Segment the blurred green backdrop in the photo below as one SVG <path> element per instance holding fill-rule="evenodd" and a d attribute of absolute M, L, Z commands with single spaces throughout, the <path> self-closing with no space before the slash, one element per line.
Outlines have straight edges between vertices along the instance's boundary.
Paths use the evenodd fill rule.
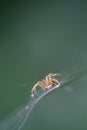
<path fill-rule="evenodd" d="M 81 55 L 87 57 L 87 3 L 83 1 L 77 1 L 79 2 L 74 1 L 70 2 L 64 1 L 66 2 L 60 1 L 27 1 L 29 2 L 23 1 L 9 1 L 7 2 L 3 1 L 0 5 L 0 37 L 0 120 L 2 120 L 19 106 L 27 102 L 30 98 L 30 92 L 32 87 L 34 83 L 42 78 L 47 74 L 54 72 L 64 72 L 67 70 L 67 66 L 72 68 L 72 62 L 74 62 L 74 58 L 72 61 L 73 54 L 76 53 L 77 57 Z M 69 86 L 65 88 L 55 90 L 43 98 L 35 107 L 32 112 L 23 129 L 26 130 L 49 130 L 47 129 L 54 130 L 83 130 L 87 129 L 87 80 L 87 76 L 84 77 Z M 67 56 L 69 61 L 66 62 Z"/>

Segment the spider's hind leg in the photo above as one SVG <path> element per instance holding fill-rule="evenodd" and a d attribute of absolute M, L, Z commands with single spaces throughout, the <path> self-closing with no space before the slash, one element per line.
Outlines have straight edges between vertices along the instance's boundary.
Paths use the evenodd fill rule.
<path fill-rule="evenodd" d="M 44 83 L 40 81 L 38 81 L 33 87 L 31 91 L 31 97 L 38 96 L 38 93 L 36 89 L 38 89 L 36 88 L 40 86 L 43 90 L 44 89 L 43 85 L 44 87 Z"/>

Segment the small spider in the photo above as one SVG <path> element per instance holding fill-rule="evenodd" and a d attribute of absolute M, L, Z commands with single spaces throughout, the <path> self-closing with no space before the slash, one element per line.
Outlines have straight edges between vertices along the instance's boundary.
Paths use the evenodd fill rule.
<path fill-rule="evenodd" d="M 39 85 L 43 90 L 44 91 L 45 91 L 54 86 L 58 85 L 59 83 L 60 82 L 56 79 L 52 77 L 59 76 L 64 76 L 61 74 L 57 74 L 59 73 L 54 74 L 52 73 L 48 75 L 45 77 L 46 78 L 42 80 L 37 82 L 33 87 L 31 91 L 31 97 L 38 96 L 38 94 L 36 89 Z"/>

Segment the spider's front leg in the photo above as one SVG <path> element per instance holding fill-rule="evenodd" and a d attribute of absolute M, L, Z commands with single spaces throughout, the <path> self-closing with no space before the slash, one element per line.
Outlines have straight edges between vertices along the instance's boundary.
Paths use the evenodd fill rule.
<path fill-rule="evenodd" d="M 50 74 L 45 77 L 46 81 L 52 80 L 51 79 L 51 78 L 53 74 L 52 72 L 51 74 Z"/>
<path fill-rule="evenodd" d="M 44 89 L 43 85 L 44 87 L 44 83 L 40 81 L 38 81 L 33 87 L 31 91 L 31 97 L 38 96 L 38 94 L 36 88 L 40 86 L 43 90 Z"/>
<path fill-rule="evenodd" d="M 63 74 L 55 73 L 56 74 L 51 74 L 51 77 L 59 76 L 63 76 Z"/>
<path fill-rule="evenodd" d="M 54 74 L 52 73 L 46 76 L 46 81 L 52 80 L 51 79 L 52 77 L 59 76 L 63 76 L 63 74 L 56 73 Z"/>
<path fill-rule="evenodd" d="M 51 77 L 52 85 L 55 86 L 59 84 L 59 81 L 56 79 L 52 77 L 59 76 L 63 76 L 63 74 L 55 73 L 56 74 L 52 74 Z"/>

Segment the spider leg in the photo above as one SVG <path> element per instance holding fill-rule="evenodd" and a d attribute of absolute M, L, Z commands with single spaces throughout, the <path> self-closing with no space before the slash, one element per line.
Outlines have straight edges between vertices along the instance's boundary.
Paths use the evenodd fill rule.
<path fill-rule="evenodd" d="M 51 77 L 59 76 L 63 76 L 63 74 L 55 73 L 56 74 L 51 74 Z"/>
<path fill-rule="evenodd" d="M 46 79 L 47 81 L 51 80 L 52 77 L 59 76 L 63 76 L 63 74 L 56 73 L 54 74 L 52 73 L 48 75 L 47 74 Z"/>
<path fill-rule="evenodd" d="M 45 85 L 43 81 L 38 81 L 33 87 L 31 91 L 31 97 L 34 97 L 36 95 L 37 97 L 38 94 L 36 89 L 39 85 L 44 91 L 44 87 L 43 86 Z"/>
<path fill-rule="evenodd" d="M 47 81 L 51 80 L 51 78 L 53 74 L 54 73 L 51 73 L 44 78 L 46 78 L 46 82 Z"/>

